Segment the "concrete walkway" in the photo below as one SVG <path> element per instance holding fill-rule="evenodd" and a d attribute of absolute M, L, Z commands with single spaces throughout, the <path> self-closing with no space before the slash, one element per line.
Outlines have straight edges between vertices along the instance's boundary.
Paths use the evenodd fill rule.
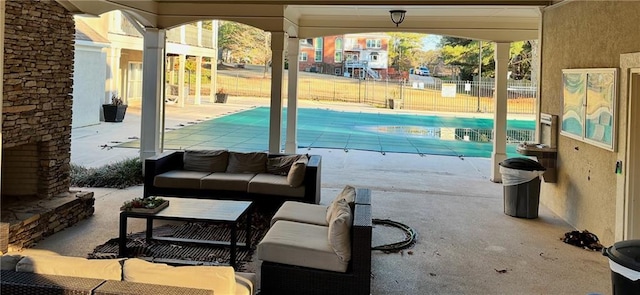
<path fill-rule="evenodd" d="M 502 185 L 489 182 L 490 159 L 401 154 L 319 149 L 304 150 L 298 152 L 322 155 L 322 203 L 328 203 L 347 184 L 372 189 L 373 218 L 396 220 L 412 227 L 419 233 L 417 243 L 410 249 L 397 253 L 372 252 L 372 294 L 611 294 L 610 274 L 607 259 L 600 254 L 563 243 L 561 239 L 565 233 L 574 229 L 547 209 L 541 206 L 538 219 L 519 219 L 503 214 Z M 96 246 L 118 236 L 118 207 L 125 201 L 142 195 L 142 186 L 125 189 L 83 188 L 79 189 L 96 193 L 96 212 L 91 218 L 41 241 L 33 251 L 52 251 L 60 254 L 85 257 Z M 72 163 L 95 167 L 117 160 L 138 156 L 137 150 L 109 147 L 140 135 L 139 108 L 132 104 L 123 123 L 102 123 L 98 125 L 74 129 L 72 139 Z M 269 104 L 267 99 L 232 98 L 225 104 L 207 104 L 179 108 L 172 106 L 167 107 L 166 127 L 173 128 L 237 111 L 253 106 Z M 379 245 L 394 242 L 404 237 L 398 231 L 378 225 L 374 230 L 373 245 Z M 315 107 L 363 110 L 363 106 L 302 102 L 300 107 Z M 140 231 L 144 228 L 143 220 L 132 220 L 129 224 L 130 231 Z M 254 261 L 249 268 L 259 272 L 259 261 Z M 372 109 L 370 111 L 394 111 Z"/>

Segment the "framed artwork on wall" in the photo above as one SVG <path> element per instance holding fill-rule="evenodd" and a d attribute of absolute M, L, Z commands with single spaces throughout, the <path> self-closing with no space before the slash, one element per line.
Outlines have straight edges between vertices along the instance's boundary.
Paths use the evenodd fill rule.
<path fill-rule="evenodd" d="M 563 105 L 561 131 L 562 135 L 576 139 L 613 151 L 615 150 L 615 124 L 616 120 L 617 84 L 618 68 L 606 68 L 602 69 L 563 69 Z"/>

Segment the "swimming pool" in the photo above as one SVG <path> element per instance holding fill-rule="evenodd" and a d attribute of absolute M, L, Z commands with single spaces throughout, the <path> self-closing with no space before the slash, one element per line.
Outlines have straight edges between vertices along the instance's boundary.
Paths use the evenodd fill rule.
<path fill-rule="evenodd" d="M 352 149 L 379 152 L 425 154 L 472 157 L 491 157 L 493 119 L 464 118 L 428 115 L 374 113 L 341 111 L 322 109 L 300 108 L 298 112 L 298 148 L 323 148 L 348 150 Z M 164 149 L 227 149 L 237 151 L 267 151 L 268 145 L 269 107 L 259 107 L 166 132 L 165 136 Z M 526 141 L 533 141 L 535 122 L 528 120 L 509 120 L 507 123 L 509 143 L 507 149 L 508 156 L 516 156 L 515 147 L 517 142 Z M 139 140 L 119 145 L 123 147 L 139 147 Z M 283 123 L 282 137 L 281 142 L 284 147 L 287 124 Z M 282 122 L 286 122 L 286 112 Z"/>

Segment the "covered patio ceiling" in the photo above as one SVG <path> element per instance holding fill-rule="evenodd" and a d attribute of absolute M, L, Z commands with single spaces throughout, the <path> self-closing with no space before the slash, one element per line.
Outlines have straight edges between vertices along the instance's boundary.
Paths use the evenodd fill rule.
<path fill-rule="evenodd" d="M 349 33 L 402 31 L 451 36 L 499 42 L 507 42 L 537 39 L 541 13 L 540 9 L 563 1 L 523 0 L 495 0 L 491 1 L 471 0 L 400 0 L 392 1 L 370 0 L 334 0 L 322 1 L 300 0 L 107 0 L 56 0 L 72 13 L 97 15 L 113 10 L 121 10 L 129 14 L 144 26 L 165 29 L 196 21 L 212 19 L 229 20 L 248 24 L 270 32 L 286 32 L 290 37 L 308 38 Z M 398 28 L 391 22 L 389 12 L 393 9 L 402 9 L 407 11 L 405 20 Z"/>

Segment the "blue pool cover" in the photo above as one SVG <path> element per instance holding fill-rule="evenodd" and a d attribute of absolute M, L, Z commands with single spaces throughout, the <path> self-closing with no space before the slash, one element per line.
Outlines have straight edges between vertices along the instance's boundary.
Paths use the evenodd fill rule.
<path fill-rule="evenodd" d="M 319 148 L 374 151 L 384 153 L 406 153 L 474 157 L 490 157 L 493 147 L 491 140 L 493 124 L 493 119 L 451 117 L 447 116 L 354 112 L 301 108 L 298 112 L 298 148 Z M 164 149 L 227 149 L 235 151 L 268 151 L 269 107 L 259 107 L 165 132 Z M 514 141 L 521 140 L 531 141 L 536 122 L 529 120 L 509 120 L 507 124 Z M 120 144 L 119 147 L 139 148 L 139 140 Z M 517 156 L 515 149 L 516 143 L 507 145 L 508 156 Z M 287 124 L 283 124 L 281 144 L 284 147 Z M 286 122 L 286 112 L 282 122 Z"/>

